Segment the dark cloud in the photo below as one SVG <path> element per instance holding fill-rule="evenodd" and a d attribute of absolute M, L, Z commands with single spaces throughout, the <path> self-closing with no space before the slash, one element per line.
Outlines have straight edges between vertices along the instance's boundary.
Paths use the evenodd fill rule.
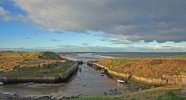
<path fill-rule="evenodd" d="M 124 40 L 120 40 L 116 39 L 117 40 L 112 40 L 108 41 L 111 42 L 113 44 L 132 44 L 132 42 Z"/>
<path fill-rule="evenodd" d="M 103 38 L 104 39 L 99 39 L 102 41 L 109 41 L 107 39 Z"/>
<path fill-rule="evenodd" d="M 25 37 L 25 39 L 30 39 L 30 37 Z"/>
<path fill-rule="evenodd" d="M 51 41 L 55 42 L 59 42 L 61 40 L 55 39 L 51 39 Z"/>
<path fill-rule="evenodd" d="M 57 30 L 63 30 L 81 32 L 87 32 L 88 30 L 95 31 L 101 31 L 112 36 L 118 36 L 118 39 L 133 41 L 143 40 L 146 42 L 150 42 L 154 40 L 158 42 L 162 42 L 171 41 L 177 42 L 186 41 L 186 15 L 185 11 L 186 7 L 186 0 L 46 0 L 15 0 L 17 5 L 28 13 L 28 19 L 32 22 L 38 25 L 48 28 L 53 28 Z"/>
<path fill-rule="evenodd" d="M 90 44 L 86 43 L 81 44 L 84 46 L 88 46 Z"/>

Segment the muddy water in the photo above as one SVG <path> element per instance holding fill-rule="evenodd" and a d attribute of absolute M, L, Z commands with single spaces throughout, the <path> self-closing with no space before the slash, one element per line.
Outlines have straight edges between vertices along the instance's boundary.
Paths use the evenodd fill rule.
<path fill-rule="evenodd" d="M 85 64 L 78 66 L 82 68 L 82 71 L 77 73 L 70 81 L 66 83 L 56 84 L 37 84 L 25 86 L 21 84 L 14 85 L 10 85 L 2 86 L 0 88 L 1 91 L 5 91 L 7 92 L 20 94 L 29 95 L 39 95 L 39 96 L 43 95 L 62 96 L 75 96 L 79 95 L 86 96 L 91 96 L 104 95 L 105 92 L 109 92 L 109 90 L 117 88 L 121 92 L 123 93 L 123 89 L 117 86 L 116 82 L 114 80 L 110 79 L 106 76 L 101 76 L 99 72 L 90 67 L 89 67 Z"/>
<path fill-rule="evenodd" d="M 90 54 L 86 54 L 78 56 L 74 57 L 72 56 L 67 57 L 68 59 L 79 60 L 84 61 L 84 64 L 79 66 L 81 69 L 82 67 L 82 71 L 78 71 L 75 76 L 71 78 L 68 83 L 52 84 L 38 84 L 28 85 L 26 86 L 22 84 L 0 86 L 0 90 L 1 94 L 3 92 L 9 94 L 16 94 L 30 96 L 46 96 L 44 95 L 55 97 L 60 97 L 67 96 L 65 97 L 75 96 L 79 96 L 77 95 L 84 96 L 94 96 L 111 95 L 123 93 L 125 93 L 129 91 L 137 91 L 135 90 L 141 87 L 145 87 L 142 85 L 143 86 L 134 83 L 122 84 L 122 85 L 117 83 L 116 80 L 110 78 L 105 75 L 106 76 L 101 76 L 99 70 L 96 70 L 86 65 L 86 62 L 90 60 L 95 60 L 99 58 L 91 55 L 89 58 Z"/>
<path fill-rule="evenodd" d="M 78 66 L 82 68 L 82 70 L 81 72 L 79 71 L 67 83 L 53 84 L 38 84 L 28 85 L 26 86 L 22 84 L 8 85 L 0 86 L 0 92 L 3 92 L 9 94 L 16 94 L 32 96 L 40 96 L 47 95 L 57 97 L 68 96 L 75 96 L 79 95 L 84 96 L 99 96 L 104 95 L 108 93 L 110 93 L 111 90 L 117 90 L 117 93 L 123 93 L 125 92 L 123 88 L 117 85 L 116 81 L 111 79 L 106 76 L 102 76 L 100 75 L 100 71 L 96 71 L 96 70 L 86 65 L 86 63 L 83 63 L 85 64 Z M 76 60 L 81 60 L 85 62 L 89 61 L 90 60 L 95 60 L 98 58 L 94 57 L 86 57 L 90 55 L 88 54 L 84 54 L 86 55 L 81 55 L 77 57 L 69 57 L 69 59 Z"/>

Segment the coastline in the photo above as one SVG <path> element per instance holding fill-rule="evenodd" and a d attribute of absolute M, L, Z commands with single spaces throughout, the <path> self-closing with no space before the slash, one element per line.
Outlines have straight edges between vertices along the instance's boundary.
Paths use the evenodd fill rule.
<path fill-rule="evenodd" d="M 135 78 L 137 78 L 133 75 L 119 73 L 115 71 L 111 70 L 107 67 L 94 63 L 92 63 L 88 62 L 87 65 L 91 65 L 91 63 L 93 67 L 102 69 L 102 68 L 106 70 L 111 76 L 115 76 L 120 78 L 124 78 L 128 79 L 130 76 L 130 78 L 132 82 L 147 84 L 151 87 L 144 89 L 146 88 L 140 88 L 139 90 L 139 88 L 135 91 L 131 92 L 127 92 L 127 94 L 122 94 L 110 96 L 111 95 L 103 96 L 103 98 L 105 98 L 116 97 L 129 95 L 130 94 L 137 94 L 137 95 L 142 93 L 144 91 L 150 92 L 155 90 L 154 89 L 156 90 L 156 86 L 154 87 L 153 85 L 157 85 L 158 84 L 154 84 L 148 83 L 151 81 L 147 82 L 141 81 L 138 80 L 143 80 L 143 76 L 142 78 L 136 77 L 138 78 L 140 79 L 135 80 Z M 73 98 L 77 99 L 81 99 L 81 98 L 85 99 L 88 98 L 88 99 L 89 100 L 89 98 L 91 98 L 92 97 L 83 97 L 82 97 L 81 93 L 80 95 L 74 95 L 67 97 L 63 96 L 62 98 L 62 96 L 60 97 L 48 95 L 36 96 L 31 96 L 15 94 L 6 94 L 0 93 L 0 98 L 1 96 L 0 100 L 1 98 L 10 99 L 22 99 L 39 100 L 43 100 L 60 99 L 73 99 Z M 78 66 L 77 69 L 75 67 L 71 68 L 67 71 L 66 72 L 65 76 L 60 76 L 61 78 L 68 77 L 67 79 L 67 81 L 70 76 L 71 75 L 67 75 L 73 70 L 78 70 Z M 77 61 L 76 64 L 81 64 L 84 62 L 80 61 Z M 92 98 L 100 98 L 100 96 L 96 96 L 94 97 Z M 160 87 L 160 88 L 165 86 L 157 86 L 157 88 Z M 166 87 L 169 84 L 165 84 Z M 135 86 L 138 86 L 136 83 Z M 130 82 L 127 84 L 131 84 Z M 161 92 L 163 90 L 162 88 Z M 72 74 L 73 76 L 73 71 Z M 153 78 L 152 80 L 154 80 Z M 160 85 L 159 83 L 158 85 Z M 172 86 L 171 84 L 170 86 Z M 176 87 L 175 89 L 177 89 Z M 152 88 L 151 86 L 152 85 Z"/>
<path fill-rule="evenodd" d="M 97 67 L 103 69 L 108 73 L 112 75 L 120 78 L 131 79 L 131 80 L 145 84 L 152 85 L 161 85 L 159 86 L 164 85 L 178 85 L 182 84 L 184 78 L 185 80 L 186 78 L 186 76 L 182 75 L 178 76 L 165 76 L 162 78 L 147 78 L 134 75 L 132 75 L 125 73 L 119 73 L 115 71 L 109 69 L 109 68 L 102 65 L 95 63 L 89 62 L 86 64 L 92 67 Z"/>
<path fill-rule="evenodd" d="M 70 65 L 71 69 L 70 67 L 66 72 L 59 75 L 37 75 L 33 76 L 35 75 L 29 76 L 2 76 L 0 77 L 0 81 L 4 83 L 5 84 L 21 83 L 31 82 L 38 83 L 55 83 L 64 82 L 68 80 L 73 74 L 74 73 L 78 70 L 78 62 L 75 62 L 75 64 L 71 66 Z"/>

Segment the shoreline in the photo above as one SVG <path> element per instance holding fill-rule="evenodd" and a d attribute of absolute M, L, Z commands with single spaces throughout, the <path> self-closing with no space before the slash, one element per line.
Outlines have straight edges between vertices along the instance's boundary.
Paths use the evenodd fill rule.
<path fill-rule="evenodd" d="M 14 93 L 16 94 L 11 93 L 13 94 L 5 94 L 0 92 L 0 99 L 16 99 L 14 100 L 18 99 L 25 100 L 23 99 L 36 100 L 48 100 L 55 99 L 53 100 L 58 99 L 68 99 L 79 98 L 83 98 L 81 94 L 79 95 L 73 95 L 69 97 L 64 97 L 66 96 L 60 97 L 55 97 L 51 95 L 34 96 L 24 95 Z M 132 76 L 128 74 L 124 74 L 118 73 L 115 71 L 111 70 L 108 68 L 98 64 L 94 63 L 93 62 L 92 66 L 96 68 L 96 67 L 102 69 L 102 68 L 106 70 L 106 75 L 108 71 L 108 75 L 112 75 L 111 76 L 124 78 L 124 76 L 127 80 L 130 77 L 129 83 L 127 84 L 131 84 L 130 82 L 132 81 L 136 83 L 138 83 L 134 85 L 138 87 L 141 87 L 137 85 L 142 83 L 145 84 L 143 83 L 150 85 L 148 86 L 153 86 L 154 84 L 146 82 L 146 83 L 143 81 L 137 81 L 139 80 L 143 80 L 143 76 L 142 78 L 139 78 L 137 75 L 137 79 L 133 74 Z M 83 63 L 85 63 L 81 61 L 77 61 L 76 63 L 77 65 L 75 69 L 75 67 L 69 68 L 69 70 L 64 73 L 66 73 L 65 76 L 59 76 L 59 77 L 64 78 L 66 77 L 67 80 L 64 81 L 66 81 L 70 78 L 71 78 L 72 75 L 75 75 L 73 73 L 77 72 L 78 68 L 78 65 Z M 149 90 L 158 88 L 159 87 L 163 87 L 165 86 L 160 86 L 160 83 L 159 85 L 158 83 L 159 86 L 155 87 L 146 88 L 146 89 L 142 87 L 142 88 L 138 90 L 137 87 L 135 91 L 131 91 L 120 95 L 127 95 L 132 93 L 136 93 L 140 92 L 139 93 L 143 91 L 149 91 Z M 89 61 L 88 63 L 87 61 L 87 65 L 91 65 Z M 104 97 L 109 97 L 109 95 L 105 95 Z M 166 84 L 163 85 L 167 86 L 167 82 Z M 72 70 L 77 70 L 73 72 Z M 112 95 L 115 96 L 119 96 L 117 95 Z M 84 98 L 89 98 L 90 97 L 86 97 Z M 98 97 L 100 96 L 95 96 Z M 69 74 L 70 73 L 72 74 Z M 136 79 L 138 80 L 135 80 Z"/>
<path fill-rule="evenodd" d="M 0 77 L 0 81 L 4 84 L 9 84 L 24 83 L 28 82 L 41 83 L 55 83 L 66 82 L 76 71 L 77 73 L 79 63 L 78 62 L 74 62 L 76 63 L 72 65 L 71 68 L 68 69 L 65 73 L 58 75 L 37 75 L 33 76 L 35 75 L 29 76 L 2 76 Z"/>
<path fill-rule="evenodd" d="M 19 94 L 12 92 L 5 92 L 1 91 L 0 94 L 0 99 L 7 99 L 18 100 L 16 99 L 23 100 L 27 99 L 30 100 L 51 100 L 62 99 L 66 99 L 77 98 L 82 95 L 80 95 L 74 96 L 76 95 L 69 97 L 65 97 L 65 96 L 58 98 L 54 96 L 50 95 L 41 95 L 39 96 Z M 46 81 L 50 81 L 48 80 L 44 81 L 46 82 L 39 82 L 36 80 L 36 83 L 52 84 L 50 83 L 55 84 L 65 82 L 67 82 L 73 77 L 76 72 L 77 74 L 78 69 L 78 65 L 82 63 L 80 62 L 81 63 L 77 62 L 69 69 L 69 70 L 64 73 L 64 76 L 60 75 L 62 76 L 58 76 L 61 78 L 57 78 L 58 80 L 55 79 L 49 82 L 47 82 Z M 16 80 L 15 82 L 9 83 L 9 84 L 20 83 L 20 84 L 23 82 L 17 82 L 21 80 Z M 27 80 L 31 80 L 27 78 L 26 80 L 25 78 L 25 83 L 26 81 Z M 31 81 L 35 83 L 35 80 L 33 80 Z M 7 85 L 8 85 L 8 84 L 4 84 Z"/>
<path fill-rule="evenodd" d="M 163 78 L 147 78 L 134 75 L 132 75 L 125 73 L 127 74 L 121 73 L 119 73 L 115 71 L 110 70 L 109 68 L 102 65 L 98 64 L 94 62 L 89 62 L 86 64 L 92 67 L 97 67 L 103 69 L 108 73 L 112 75 L 120 78 L 129 79 L 133 80 L 133 81 L 149 85 L 155 85 L 159 86 L 164 85 L 169 85 L 182 84 L 182 79 L 185 79 L 186 77 L 186 76 L 174 76 L 173 79 L 174 77 L 176 81 L 171 81 L 173 80 L 172 77 L 173 76 L 166 76 Z M 168 79 L 169 78 L 171 79 Z"/>

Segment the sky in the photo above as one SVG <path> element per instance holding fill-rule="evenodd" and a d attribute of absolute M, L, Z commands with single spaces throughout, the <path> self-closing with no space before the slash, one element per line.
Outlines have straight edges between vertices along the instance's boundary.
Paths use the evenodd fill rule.
<path fill-rule="evenodd" d="M 74 52 L 186 52 L 186 15 L 185 11 L 186 7 L 186 0 L 0 0 L 0 50 L 2 51 L 6 50 L 27 51 L 43 51 Z"/>

